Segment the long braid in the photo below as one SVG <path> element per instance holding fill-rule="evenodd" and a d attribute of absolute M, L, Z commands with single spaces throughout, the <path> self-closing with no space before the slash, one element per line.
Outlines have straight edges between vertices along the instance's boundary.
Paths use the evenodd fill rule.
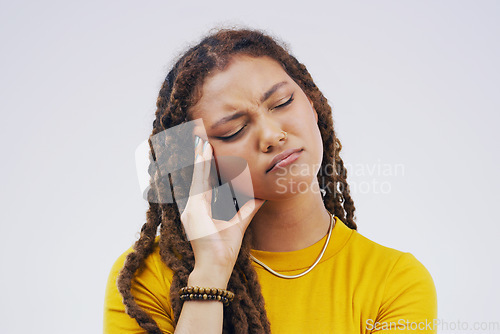
<path fill-rule="evenodd" d="M 199 89 L 212 69 L 223 70 L 234 54 L 244 54 L 257 57 L 268 56 L 278 61 L 310 98 L 318 114 L 318 123 L 324 146 L 323 160 L 318 180 L 327 192 L 323 200 L 327 209 L 341 219 L 352 229 L 357 229 L 354 220 L 354 204 L 350 196 L 344 164 L 339 155 L 341 148 L 340 142 L 334 133 L 331 106 L 316 86 L 306 68 L 271 38 L 257 31 L 243 30 L 220 30 L 187 51 L 176 63 L 168 74 L 160 90 L 150 143 L 152 162 L 149 169 L 152 187 L 148 193 L 149 208 L 146 223 L 132 253 L 128 256 L 118 280 L 119 290 L 123 297 L 127 313 L 137 320 L 138 324 L 150 333 L 160 333 L 159 329 L 155 322 L 136 304 L 130 291 L 133 275 L 151 252 L 157 228 L 160 224 L 160 237 L 159 246 L 161 259 L 174 273 L 170 290 L 170 298 L 173 311 L 174 326 L 177 324 L 183 305 L 178 294 L 180 288 L 187 285 L 188 277 L 194 267 L 194 256 L 191 246 L 184 232 L 180 218 L 179 203 L 176 199 L 186 198 L 186 191 L 173 182 L 170 175 L 162 175 L 160 170 L 172 170 L 154 165 L 165 163 L 166 165 L 191 158 L 177 154 L 174 149 L 168 152 L 161 147 L 153 149 L 151 138 L 159 133 L 189 120 L 189 108 L 195 105 L 199 96 Z M 270 333 L 270 326 L 258 278 L 249 256 L 251 246 L 250 233 L 246 233 L 227 288 L 235 293 L 235 298 L 229 307 L 224 307 L 223 333 Z M 175 203 L 167 203 L 161 200 L 171 191 Z M 190 175 L 180 173 L 176 175 L 185 181 L 190 179 Z M 335 173 L 326 173 L 328 166 L 336 166 Z"/>
<path fill-rule="evenodd" d="M 265 310 L 265 305 L 257 275 L 250 258 L 251 240 L 251 233 L 246 233 L 242 243 L 242 245 L 237 262 L 237 266 L 240 276 L 240 280 L 244 286 L 246 293 L 242 295 L 241 302 L 245 305 L 244 309 L 247 309 L 249 326 L 251 328 L 250 333 L 270 333 L 270 324 L 266 314 L 260 310 Z"/>
<path fill-rule="evenodd" d="M 126 307 L 127 313 L 133 318 L 135 318 L 139 325 L 150 333 L 157 334 L 161 334 L 161 332 L 152 318 L 143 310 L 138 306 L 131 292 L 131 285 L 135 271 L 141 266 L 144 260 L 152 251 L 157 228 L 161 220 L 159 213 L 159 206 L 154 203 L 150 203 L 150 207 L 147 213 L 147 222 L 142 226 L 140 239 L 135 242 L 134 251 L 127 255 L 124 265 L 117 280 L 117 287 L 123 298 L 123 302 Z"/>
<path fill-rule="evenodd" d="M 175 273 L 170 290 L 170 298 L 174 314 L 173 319 L 176 326 L 183 306 L 180 302 L 180 297 L 178 293 L 179 289 L 187 285 L 189 275 L 194 265 L 194 260 L 192 257 L 192 251 L 189 242 L 185 239 L 184 234 L 179 229 L 180 220 L 177 208 L 171 206 L 165 216 L 165 220 L 166 224 L 162 226 L 160 233 L 161 234 L 160 243 L 160 254 L 162 259 L 167 265 Z"/>
<path fill-rule="evenodd" d="M 265 302 L 261 292 L 261 287 L 255 270 L 250 259 L 251 239 L 252 233 L 246 233 L 242 243 L 242 246 L 238 260 L 238 265 L 241 269 L 241 272 L 245 280 L 249 295 L 254 302 L 257 313 L 256 317 L 260 319 L 260 324 L 263 328 L 262 333 L 270 333 L 270 324 L 266 313 L 259 310 L 265 310 Z M 250 225 L 248 229 L 252 229 Z"/>

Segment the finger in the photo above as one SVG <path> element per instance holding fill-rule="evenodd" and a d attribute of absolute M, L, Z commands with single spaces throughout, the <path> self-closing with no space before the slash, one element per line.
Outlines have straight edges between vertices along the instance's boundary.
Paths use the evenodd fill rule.
<path fill-rule="evenodd" d="M 208 186 L 209 187 L 211 187 L 210 180 L 210 176 L 212 164 L 212 153 L 213 153 L 211 144 L 207 141 L 204 141 L 202 147 L 202 151 L 201 155 L 203 158 L 205 163 L 204 165 L 203 174 L 203 178 Z"/>
<path fill-rule="evenodd" d="M 190 241 L 208 236 L 217 232 L 217 229 L 211 217 L 211 189 L 208 185 L 207 175 L 206 171 L 210 169 L 210 160 L 206 158 L 207 156 L 206 152 L 203 152 L 203 145 L 204 141 L 200 138 L 196 139 L 195 153 L 195 157 L 193 169 L 193 175 L 190 192 L 184 215 L 181 218 L 188 240 Z"/>
<path fill-rule="evenodd" d="M 200 194 L 210 190 L 207 175 L 210 171 L 210 161 L 206 157 L 206 153 L 203 152 L 203 147 L 204 143 L 202 139 L 198 137 L 198 142 L 195 148 L 195 156 L 193 168 L 193 178 L 192 178 L 190 195 L 192 196 Z"/>

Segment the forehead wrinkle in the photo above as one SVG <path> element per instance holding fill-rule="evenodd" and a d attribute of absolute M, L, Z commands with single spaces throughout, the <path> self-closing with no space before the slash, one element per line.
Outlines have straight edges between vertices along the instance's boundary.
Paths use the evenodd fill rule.
<path fill-rule="evenodd" d="M 226 98 L 225 101 L 221 101 L 221 106 L 217 106 L 217 109 L 226 112 L 232 112 L 231 114 L 223 117 L 218 120 L 210 126 L 212 130 L 221 125 L 242 117 L 248 114 L 256 113 L 256 110 L 248 105 L 247 100 L 252 100 L 251 104 L 257 106 L 263 103 L 267 100 L 277 91 L 282 87 L 290 84 L 286 81 L 281 81 L 271 86 L 267 91 L 260 95 L 256 95 L 254 98 L 248 99 L 247 95 L 255 95 L 253 91 L 245 89 L 243 94 L 239 94 L 233 98 L 231 98 L 231 94 L 227 95 L 219 93 L 218 95 Z M 243 103 L 239 101 L 243 99 Z M 226 101 L 228 100 L 234 100 L 232 101 Z"/>
<path fill-rule="evenodd" d="M 200 112 L 204 112 L 208 113 L 212 110 L 217 110 L 217 118 L 224 118 L 229 116 L 228 113 L 240 113 L 242 110 L 248 113 L 271 97 L 274 93 L 282 87 L 288 84 L 288 76 L 282 76 L 284 71 L 278 63 L 271 59 L 272 63 L 264 64 L 268 67 L 264 76 L 260 75 L 247 78 L 240 83 L 241 78 L 248 75 L 248 69 L 261 59 L 250 57 L 232 59 L 232 60 L 224 70 L 213 73 L 207 78 L 200 88 L 201 97 L 198 101 L 197 105 L 193 108 L 196 113 Z M 229 73 L 234 66 L 238 66 L 241 60 L 250 62 L 237 69 L 237 72 Z M 281 73 L 275 73 L 277 64 Z M 274 73 L 271 76 L 274 82 L 270 82 L 270 72 Z M 255 90 L 257 86 L 262 86 L 262 89 Z M 220 124 L 217 120 L 213 127 Z M 263 86 L 267 81 L 267 88 Z"/>

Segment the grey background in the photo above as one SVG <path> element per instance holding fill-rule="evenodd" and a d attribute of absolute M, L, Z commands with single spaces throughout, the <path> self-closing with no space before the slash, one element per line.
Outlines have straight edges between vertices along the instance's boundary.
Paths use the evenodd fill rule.
<path fill-rule="evenodd" d="M 335 125 L 343 145 L 343 159 L 348 164 L 360 233 L 383 245 L 413 253 L 431 272 L 438 291 L 440 320 L 467 323 L 469 327 L 476 321 L 499 321 L 498 252 L 499 220 L 495 213 L 499 202 L 498 149 L 500 50 L 499 1 L 414 0 L 348 1 L 246 1 L 174 2 L 165 1 L 24 1 L 0 2 L 0 128 L 1 162 L 0 258 L 1 264 L 0 333 L 97 333 L 102 331 L 102 307 L 107 276 L 114 260 L 134 242 L 145 219 L 147 204 L 141 197 L 134 159 L 135 148 L 150 134 L 158 90 L 174 58 L 213 27 L 223 24 L 237 24 L 264 29 L 288 42 L 297 58 L 305 64 L 334 108 Z"/>

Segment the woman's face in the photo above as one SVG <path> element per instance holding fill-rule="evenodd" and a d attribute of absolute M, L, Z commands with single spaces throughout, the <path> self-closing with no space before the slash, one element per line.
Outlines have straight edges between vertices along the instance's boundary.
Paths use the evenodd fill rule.
<path fill-rule="evenodd" d="M 213 73 L 207 77 L 201 89 L 202 97 L 190 111 L 192 119 L 202 118 L 208 139 L 213 149 L 215 158 L 225 156 L 239 157 L 246 160 L 251 177 L 251 182 L 231 180 L 234 187 L 241 192 L 248 194 L 247 187 L 252 186 L 254 197 L 263 199 L 276 200 L 311 190 L 311 186 L 317 186 L 316 177 L 322 160 L 323 144 L 317 124 L 317 114 L 308 98 L 299 86 L 292 80 L 277 61 L 267 57 L 252 57 L 240 55 L 233 57 L 225 70 Z M 273 159 L 279 154 L 287 150 L 294 153 L 272 169 Z M 218 164 L 223 181 L 225 175 L 230 175 L 230 165 Z"/>

